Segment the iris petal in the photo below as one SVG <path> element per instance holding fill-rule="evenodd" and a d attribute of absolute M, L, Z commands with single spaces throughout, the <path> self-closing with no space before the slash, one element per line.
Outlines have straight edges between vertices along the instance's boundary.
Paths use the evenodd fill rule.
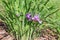
<path fill-rule="evenodd" d="M 32 17 L 31 18 L 31 14 L 27 13 L 29 14 L 26 14 L 26 18 L 30 21 Z"/>

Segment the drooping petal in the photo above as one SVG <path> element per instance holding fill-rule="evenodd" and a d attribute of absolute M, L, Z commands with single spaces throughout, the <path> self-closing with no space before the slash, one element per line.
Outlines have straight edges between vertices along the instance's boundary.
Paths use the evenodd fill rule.
<path fill-rule="evenodd" d="M 39 15 L 35 15 L 32 19 L 34 21 L 39 21 L 40 19 L 39 20 Z"/>
<path fill-rule="evenodd" d="M 39 15 L 33 15 L 35 16 L 31 19 L 34 21 L 36 21 L 40 23 L 41 25 L 42 22 L 39 17 Z"/>
<path fill-rule="evenodd" d="M 43 22 L 41 21 L 37 21 L 41 24 Z"/>

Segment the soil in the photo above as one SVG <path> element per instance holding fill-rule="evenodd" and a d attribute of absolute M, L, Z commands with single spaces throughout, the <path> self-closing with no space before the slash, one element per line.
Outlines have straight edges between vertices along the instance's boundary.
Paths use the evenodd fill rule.
<path fill-rule="evenodd" d="M 13 35 L 10 35 L 6 30 L 7 28 L 4 22 L 0 21 L 0 40 L 14 40 L 14 39 Z"/>
<path fill-rule="evenodd" d="M 55 34 L 52 30 L 48 29 L 44 30 L 46 29 L 43 29 L 40 34 L 40 37 L 35 38 L 34 40 L 58 40 L 59 36 L 58 38 L 57 34 Z"/>

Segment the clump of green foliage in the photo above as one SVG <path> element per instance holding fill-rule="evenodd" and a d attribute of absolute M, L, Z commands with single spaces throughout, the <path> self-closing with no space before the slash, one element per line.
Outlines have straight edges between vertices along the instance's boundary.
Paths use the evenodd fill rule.
<path fill-rule="evenodd" d="M 56 7 L 56 5 L 49 0 L 2 0 L 2 4 L 4 9 L 4 13 L 0 13 L 0 18 L 7 24 L 8 28 L 8 32 L 13 33 L 17 40 L 26 40 L 24 39 L 29 40 L 33 40 L 33 37 L 36 35 L 40 34 L 40 32 L 39 34 L 40 30 L 45 28 L 46 27 L 50 27 L 52 29 L 56 29 L 57 32 L 60 33 L 60 26 L 59 28 L 60 24 L 60 20 L 59 22 L 60 18 L 58 17 L 60 17 L 59 13 L 59 9 L 60 8 Z M 30 11 L 32 15 L 37 14 L 39 14 L 42 21 L 42 24 L 37 23 L 29 21 L 26 19 L 26 14 L 29 13 Z M 38 32 L 35 31 L 39 30 L 38 31 Z M 16 16 L 17 15 L 19 16 Z M 34 33 L 35 33 L 35 34 L 34 35 Z"/>

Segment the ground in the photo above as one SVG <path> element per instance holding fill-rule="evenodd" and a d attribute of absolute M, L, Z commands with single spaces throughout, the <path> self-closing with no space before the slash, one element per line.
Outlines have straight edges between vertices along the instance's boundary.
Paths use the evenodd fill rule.
<path fill-rule="evenodd" d="M 40 37 L 33 39 L 36 40 L 58 40 L 58 38 L 57 34 L 55 34 L 52 30 L 48 29 L 45 30 L 43 29 L 40 34 Z"/>
<path fill-rule="evenodd" d="M 58 37 L 56 33 L 53 32 L 55 31 L 53 31 L 49 28 L 45 29 L 42 29 L 40 35 L 40 37 L 37 37 L 33 40 L 58 40 Z M 6 30 L 7 28 L 5 27 L 7 27 L 4 23 L 0 21 L 0 40 L 14 40 L 14 37 L 7 32 Z"/>
<path fill-rule="evenodd" d="M 9 34 L 6 30 L 6 27 L 4 23 L 0 21 L 0 40 L 13 40 L 15 38 L 13 36 Z"/>

